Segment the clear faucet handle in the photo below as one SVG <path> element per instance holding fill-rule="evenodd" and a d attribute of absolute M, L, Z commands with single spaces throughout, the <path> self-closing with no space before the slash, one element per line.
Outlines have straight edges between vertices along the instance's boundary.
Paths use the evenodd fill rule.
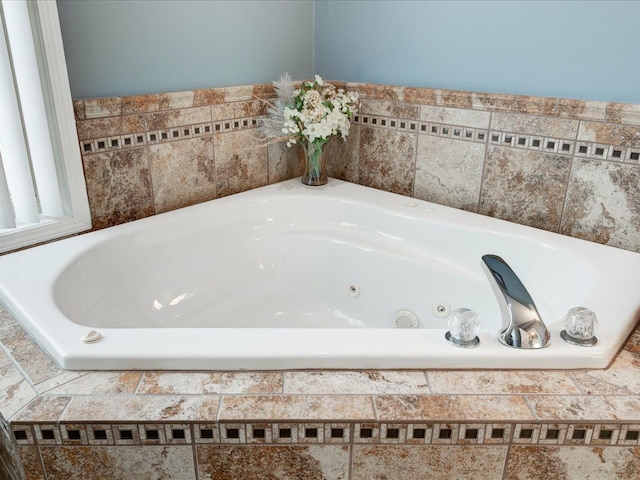
<path fill-rule="evenodd" d="M 598 327 L 598 322 L 596 314 L 588 308 L 582 307 L 575 307 L 570 309 L 564 319 L 565 330 L 561 331 L 561 337 L 569 343 L 582 346 L 592 346 L 597 343 L 597 339 L 595 335 Z"/>
<path fill-rule="evenodd" d="M 458 308 L 451 313 L 448 322 L 449 331 L 445 334 L 445 338 L 451 343 L 456 346 L 467 348 L 476 347 L 479 343 L 479 339 L 477 335 L 480 329 L 480 324 L 477 313 L 467 308 Z"/>

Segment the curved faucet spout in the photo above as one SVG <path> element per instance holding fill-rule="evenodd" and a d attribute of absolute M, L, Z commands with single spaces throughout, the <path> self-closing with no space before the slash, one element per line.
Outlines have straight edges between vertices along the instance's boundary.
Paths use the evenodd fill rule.
<path fill-rule="evenodd" d="M 544 348 L 550 344 L 550 335 L 548 330 L 541 318 L 533 300 L 521 281 L 509 266 L 501 257 L 494 255 L 484 255 L 482 258 L 484 270 L 488 277 L 499 304 L 502 316 L 502 327 L 498 337 L 501 343 L 510 347 L 530 349 Z"/>

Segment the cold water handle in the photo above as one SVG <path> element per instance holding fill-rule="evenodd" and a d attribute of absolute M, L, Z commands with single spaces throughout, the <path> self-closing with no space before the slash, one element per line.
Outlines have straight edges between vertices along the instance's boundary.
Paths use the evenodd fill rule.
<path fill-rule="evenodd" d="M 500 343 L 514 348 L 535 349 L 547 347 L 550 343 L 550 333 L 542 320 L 533 300 L 521 281 L 505 261 L 497 255 L 484 255 L 482 258 L 484 270 L 488 277 L 499 304 L 502 316 L 502 326 L 498 336 Z"/>

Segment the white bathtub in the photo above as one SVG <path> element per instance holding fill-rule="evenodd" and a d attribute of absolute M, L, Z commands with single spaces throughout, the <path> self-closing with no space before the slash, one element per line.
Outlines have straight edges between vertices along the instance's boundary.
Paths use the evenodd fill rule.
<path fill-rule="evenodd" d="M 604 368 L 613 358 L 638 320 L 640 255 L 336 180 L 323 187 L 305 187 L 297 179 L 0 257 L 0 299 L 59 364 L 66 369 L 186 369 L 415 368 Z M 503 346 L 496 340 L 501 323 L 499 305 L 480 263 L 484 253 L 502 256 L 527 287 L 552 335 L 550 347 L 537 350 L 521 350 Z M 480 344 L 476 349 L 457 348 L 446 341 L 447 320 L 432 313 L 437 302 L 476 310 L 481 321 Z M 582 305 L 595 311 L 601 323 L 596 347 L 571 346 L 560 338 L 561 320 L 569 308 Z M 419 328 L 394 329 L 393 317 L 399 310 L 409 310 L 418 318 Z M 85 344 L 83 337 L 93 329 L 102 340 Z"/>

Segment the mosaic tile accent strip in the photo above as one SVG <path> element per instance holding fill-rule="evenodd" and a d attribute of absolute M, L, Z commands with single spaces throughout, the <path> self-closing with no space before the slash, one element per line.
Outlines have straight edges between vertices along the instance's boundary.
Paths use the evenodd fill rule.
<path fill-rule="evenodd" d="M 492 422 L 454 423 L 336 422 L 311 423 L 307 422 L 257 422 L 243 423 L 106 423 L 86 424 L 82 423 L 32 424 L 13 423 L 11 427 L 16 445 L 75 445 L 79 446 L 114 445 L 173 445 L 218 444 L 248 445 L 255 444 L 324 444 L 461 445 L 503 444 L 640 446 L 640 424 L 606 423 L 510 423 Z"/>

